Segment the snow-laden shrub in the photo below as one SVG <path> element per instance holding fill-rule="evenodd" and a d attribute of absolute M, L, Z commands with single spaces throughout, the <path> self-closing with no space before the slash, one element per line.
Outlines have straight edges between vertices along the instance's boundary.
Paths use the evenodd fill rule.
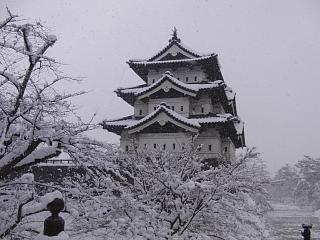
<path fill-rule="evenodd" d="M 227 164 L 222 163 L 215 167 L 205 167 L 202 160 L 194 151 L 187 151 L 179 155 L 164 152 L 158 153 L 151 153 L 141 152 L 131 155 L 119 155 L 115 158 L 104 160 L 109 161 L 107 170 L 103 170 L 103 165 L 100 165 L 100 171 L 105 174 L 97 174 L 91 182 L 86 185 L 78 184 L 79 192 L 86 193 L 90 198 L 81 197 L 76 200 L 74 206 L 78 203 L 78 208 L 76 220 L 74 224 L 75 231 L 85 232 L 89 229 L 100 229 L 100 235 L 108 239 L 117 236 L 127 239 L 209 239 L 215 236 L 225 239 L 264 239 L 267 235 L 265 231 L 263 214 L 270 208 L 267 199 L 267 194 L 264 188 L 268 181 L 268 177 L 260 160 L 253 151 L 249 151 L 235 162 Z"/>

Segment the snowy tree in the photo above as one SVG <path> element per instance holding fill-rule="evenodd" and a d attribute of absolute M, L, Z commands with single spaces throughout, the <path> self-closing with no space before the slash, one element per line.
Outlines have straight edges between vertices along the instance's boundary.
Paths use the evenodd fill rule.
<path fill-rule="evenodd" d="M 57 39 L 54 35 L 50 35 L 45 27 L 40 22 L 26 23 L 8 10 L 8 17 L 0 23 L 0 140 L 0 179 L 4 179 L 11 173 L 61 154 L 61 149 L 74 155 L 79 154 L 78 148 L 83 148 L 95 143 L 84 137 L 82 133 L 90 128 L 90 124 L 85 123 L 75 114 L 74 107 L 70 101 L 72 97 L 83 94 L 83 92 L 67 93 L 57 90 L 61 88 L 61 82 L 78 80 L 65 75 L 61 70 L 61 64 L 46 53 L 56 43 Z"/>
<path fill-rule="evenodd" d="M 273 184 L 271 188 L 271 193 L 274 200 L 277 200 L 281 202 L 294 202 L 295 200 L 295 192 L 297 185 L 299 181 L 300 180 L 299 175 L 297 168 L 294 167 L 287 164 L 286 165 L 280 168 L 276 173 L 274 178 L 273 179 Z"/>
<path fill-rule="evenodd" d="M 301 204 L 312 204 L 315 209 L 319 209 L 320 207 L 320 158 L 314 158 L 307 156 L 306 156 L 296 164 L 297 169 L 298 168 L 302 178 L 298 185 L 296 192 L 296 196 Z"/>
<path fill-rule="evenodd" d="M 263 166 L 254 151 L 249 151 L 235 162 L 230 164 L 222 164 L 217 167 L 204 165 L 202 159 L 198 156 L 196 151 L 187 151 L 182 154 L 178 155 L 167 152 L 152 153 L 148 152 L 139 152 L 133 155 L 119 155 L 102 164 L 108 164 L 105 173 L 112 171 L 108 178 L 102 174 L 92 182 L 90 187 L 74 182 L 75 193 L 84 193 L 95 198 L 83 198 L 77 208 L 78 217 L 74 224 L 78 231 L 88 232 L 100 228 L 99 234 L 105 238 L 111 238 L 118 235 L 130 239 L 209 239 L 215 237 L 219 239 L 264 239 L 265 235 L 263 221 L 263 215 L 270 207 L 267 201 L 267 193 L 264 186 L 270 181 Z M 104 168 L 101 164 L 100 170 Z M 73 206 L 77 206 L 76 202 Z"/>
<path fill-rule="evenodd" d="M 203 164 L 196 151 L 188 150 L 179 155 L 163 152 L 138 152 L 132 156 L 110 150 L 96 154 L 87 168 L 86 175 L 79 175 L 77 181 L 73 179 L 66 180 L 63 186 L 58 189 L 66 193 L 67 209 L 73 220 L 68 233 L 71 238 L 112 239 L 116 238 L 127 239 L 259 239 L 266 239 L 263 214 L 270 209 L 265 188 L 269 181 L 267 174 L 257 155 L 253 151 L 249 151 L 235 162 L 212 167 Z M 16 230 L 20 234 L 21 227 Z"/>

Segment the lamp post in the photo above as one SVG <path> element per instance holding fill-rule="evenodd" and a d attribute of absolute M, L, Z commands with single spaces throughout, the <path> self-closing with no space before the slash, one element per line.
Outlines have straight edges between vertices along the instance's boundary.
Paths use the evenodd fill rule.
<path fill-rule="evenodd" d="M 52 215 L 45 219 L 44 224 L 44 235 L 49 236 L 57 236 L 60 232 L 64 231 L 64 227 L 65 223 L 63 218 L 59 216 L 59 214 L 64 208 L 64 202 L 63 200 L 59 198 L 55 198 L 54 200 L 49 203 L 48 203 L 47 207 L 49 211 L 50 211 Z"/>
<path fill-rule="evenodd" d="M 301 231 L 301 234 L 304 238 L 304 240 L 310 240 L 311 238 L 311 233 L 310 229 L 312 228 L 312 224 L 308 225 L 309 224 L 302 224 L 302 228 L 305 230 Z"/>

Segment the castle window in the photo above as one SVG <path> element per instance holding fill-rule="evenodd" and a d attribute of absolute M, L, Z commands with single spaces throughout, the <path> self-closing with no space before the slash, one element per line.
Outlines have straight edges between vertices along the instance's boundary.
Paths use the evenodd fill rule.
<path fill-rule="evenodd" d="M 153 78 L 152 83 L 155 83 L 155 79 L 154 80 Z"/>
<path fill-rule="evenodd" d="M 197 76 L 195 76 L 194 79 L 195 82 L 197 82 Z"/>
<path fill-rule="evenodd" d="M 188 82 L 188 77 L 185 78 L 186 82 Z"/>
<path fill-rule="evenodd" d="M 177 77 L 178 80 L 181 80 L 179 79 L 181 78 Z"/>
<path fill-rule="evenodd" d="M 174 142 L 173 145 L 173 150 L 175 150 L 176 146 Z"/>
<path fill-rule="evenodd" d="M 211 151 L 212 151 L 212 145 L 208 145 L 208 150 Z"/>
<path fill-rule="evenodd" d="M 166 144 L 163 144 L 163 150 L 167 149 L 166 148 Z"/>
<path fill-rule="evenodd" d="M 184 110 L 183 106 L 180 106 L 180 111 L 182 112 Z"/>
<path fill-rule="evenodd" d="M 139 111 L 139 115 L 142 115 L 142 110 L 140 109 Z"/>
<path fill-rule="evenodd" d="M 204 113 L 204 108 L 205 107 L 201 106 L 201 113 Z"/>
<path fill-rule="evenodd" d="M 155 110 L 158 108 L 155 106 L 154 109 Z"/>
<path fill-rule="evenodd" d="M 171 109 L 174 110 L 175 110 L 174 106 L 171 106 Z"/>
<path fill-rule="evenodd" d="M 144 144 L 144 147 L 147 148 L 147 144 Z"/>
<path fill-rule="evenodd" d="M 125 147 L 125 151 L 128 152 L 129 150 L 129 146 L 127 144 Z"/>
<path fill-rule="evenodd" d="M 227 152 L 228 151 L 228 147 L 225 147 L 224 150 L 224 152 Z"/>
<path fill-rule="evenodd" d="M 154 149 L 156 149 L 157 145 L 156 147 L 156 144 L 153 144 Z"/>

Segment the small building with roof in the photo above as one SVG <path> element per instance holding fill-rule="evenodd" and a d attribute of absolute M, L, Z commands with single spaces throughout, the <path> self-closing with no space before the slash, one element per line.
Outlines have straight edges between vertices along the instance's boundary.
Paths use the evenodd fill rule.
<path fill-rule="evenodd" d="M 219 159 L 223 158 L 229 161 L 235 158 L 235 148 L 245 147 L 244 125 L 237 113 L 235 94 L 226 84 L 221 73 L 217 54 L 200 54 L 182 44 L 175 29 L 167 46 L 150 58 L 143 60 L 131 60 L 127 62 L 131 69 L 145 82 L 141 85 L 127 88 L 118 88 L 115 93 L 134 108 L 134 115 L 112 120 L 104 120 L 101 124 L 103 128 L 120 136 L 120 147 L 125 151 L 129 152 L 138 149 L 171 151 L 178 153 L 183 151 L 187 147 L 191 145 L 198 147 L 200 155 L 207 159 Z"/>

